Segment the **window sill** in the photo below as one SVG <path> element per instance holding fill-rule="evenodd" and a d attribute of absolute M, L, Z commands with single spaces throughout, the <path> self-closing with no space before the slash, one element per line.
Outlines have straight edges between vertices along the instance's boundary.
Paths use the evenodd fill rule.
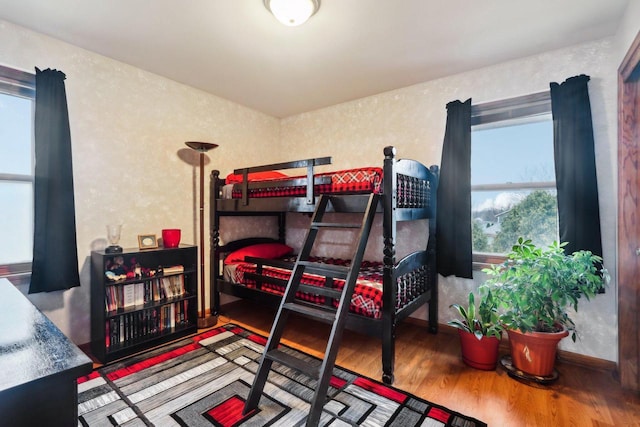
<path fill-rule="evenodd" d="M 472 267 L 474 271 L 480 271 L 485 268 L 489 268 L 494 265 L 502 264 L 507 258 L 504 254 L 487 253 L 472 253 Z"/>
<path fill-rule="evenodd" d="M 29 263 L 25 263 L 9 264 L 0 265 L 0 278 L 5 278 L 15 285 L 21 285 L 30 283 L 31 275 L 31 269 L 32 265 L 29 261 Z"/>

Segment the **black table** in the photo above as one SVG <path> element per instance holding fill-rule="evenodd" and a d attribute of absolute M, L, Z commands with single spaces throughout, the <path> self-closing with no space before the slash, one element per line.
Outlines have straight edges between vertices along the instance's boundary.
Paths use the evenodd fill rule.
<path fill-rule="evenodd" d="M 0 279 L 0 426 L 77 426 L 77 388 L 76 379 L 91 372 L 93 362 L 74 344 L 16 288 L 7 279 Z"/>

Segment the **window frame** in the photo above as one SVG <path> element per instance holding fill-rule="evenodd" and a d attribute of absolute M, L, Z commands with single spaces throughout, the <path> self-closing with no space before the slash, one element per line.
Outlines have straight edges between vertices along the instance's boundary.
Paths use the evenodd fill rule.
<path fill-rule="evenodd" d="M 471 105 L 471 134 L 473 135 L 474 128 L 485 127 L 501 122 L 512 122 L 519 119 L 526 120 L 532 118 L 551 114 L 551 97 L 550 90 L 501 100 Z M 552 181 L 519 183 L 489 184 L 471 185 L 471 192 L 478 191 L 518 189 L 556 189 L 556 180 Z M 472 252 L 472 262 L 473 270 L 481 270 L 491 265 L 503 263 L 508 258 L 503 255 L 494 253 Z"/>
<path fill-rule="evenodd" d="M 19 97 L 28 99 L 35 103 L 35 74 L 0 65 L 0 92 L 6 95 Z M 32 268 L 32 262 L 19 262 L 21 263 L 0 264 L 0 278 L 6 278 L 15 284 L 21 284 L 28 283 L 30 279 Z M 12 174 L 0 173 L 0 181 L 7 182 L 30 182 L 33 188 L 34 180 L 33 161 L 31 175 L 21 174 Z M 33 133 L 32 129 L 31 151 L 32 159 L 34 155 Z M 34 109 L 32 107 L 32 124 L 33 122 L 33 113 Z"/>

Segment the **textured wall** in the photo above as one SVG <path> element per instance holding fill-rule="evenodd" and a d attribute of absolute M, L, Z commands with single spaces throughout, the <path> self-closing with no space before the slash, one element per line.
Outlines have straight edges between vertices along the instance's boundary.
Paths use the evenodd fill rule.
<path fill-rule="evenodd" d="M 205 184 L 212 168 L 220 169 L 224 177 L 233 167 L 244 166 L 270 161 L 279 137 L 279 120 L 212 95 L 8 23 L 0 20 L 0 62 L 5 65 L 33 72 L 34 67 L 59 69 L 65 73 L 72 141 L 79 262 L 82 286 L 69 291 L 31 295 L 30 299 L 42 310 L 77 344 L 90 341 L 89 318 L 89 258 L 91 249 L 105 247 L 106 224 L 117 222 L 123 223 L 121 246 L 137 247 L 137 234 L 160 234 L 163 228 L 182 228 L 182 243 L 198 244 L 198 156 L 183 143 L 190 140 L 215 142 L 221 146 L 206 155 Z"/>
<path fill-rule="evenodd" d="M 446 119 L 446 104 L 451 100 L 472 98 L 474 104 L 547 90 L 550 82 L 561 82 L 569 77 L 583 73 L 592 76 L 589 85 L 593 115 L 600 197 L 605 265 L 611 271 L 615 284 L 616 152 L 616 64 L 612 56 L 613 39 L 608 39 L 546 53 L 428 82 L 283 119 L 281 129 L 282 145 L 290 152 L 299 153 L 299 157 L 333 155 L 333 165 L 338 168 L 382 164 L 384 145 L 395 145 L 399 157 L 413 158 L 427 164 L 439 164 Z M 563 349 L 609 360 L 617 360 L 617 325 L 615 287 L 613 283 L 610 291 L 593 302 L 583 304 L 576 319 L 583 339 L 574 345 L 569 339 L 562 342 Z M 485 279 L 479 271 L 473 281 L 454 278 L 440 278 L 440 322 L 445 323 L 454 313 L 447 307 L 454 302 L 464 302 L 469 291 L 475 289 Z M 422 232 L 416 231 L 399 238 L 399 244 L 405 247 L 412 246 L 404 239 L 412 240 Z M 414 316 L 427 319 L 426 309 L 418 312 Z M 380 229 L 371 239 L 381 241 Z"/>
<path fill-rule="evenodd" d="M 615 54 L 614 61 L 617 65 L 621 64 L 632 43 L 638 34 L 639 33 L 640 11 L 640 2 L 636 1 L 630 1 L 628 6 L 624 14 L 622 21 L 619 26 L 616 36 Z"/>

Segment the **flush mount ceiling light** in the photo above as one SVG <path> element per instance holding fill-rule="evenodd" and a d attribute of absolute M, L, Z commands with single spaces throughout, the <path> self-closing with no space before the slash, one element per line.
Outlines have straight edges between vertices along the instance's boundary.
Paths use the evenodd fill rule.
<path fill-rule="evenodd" d="M 297 26 L 302 24 L 308 20 L 313 15 L 317 12 L 320 6 L 320 0 L 263 0 L 266 8 L 283 24 L 289 26 Z"/>

